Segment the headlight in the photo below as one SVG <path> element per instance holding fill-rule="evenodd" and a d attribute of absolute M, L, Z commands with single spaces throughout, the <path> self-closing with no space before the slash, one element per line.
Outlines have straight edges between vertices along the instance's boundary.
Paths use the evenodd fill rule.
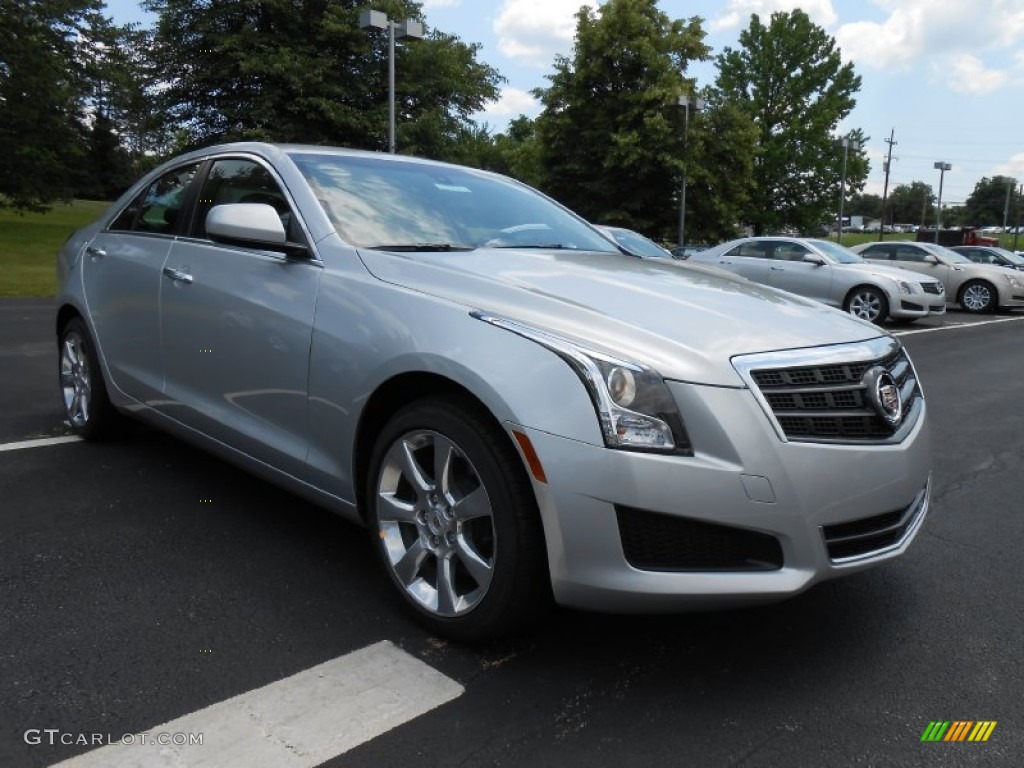
<path fill-rule="evenodd" d="M 611 448 L 652 451 L 685 455 L 694 455 L 680 414 L 666 384 L 658 373 L 638 363 L 614 357 L 510 319 L 474 311 L 474 317 L 538 343 L 559 355 L 573 368 L 585 386 L 594 405 L 606 446 Z"/>
<path fill-rule="evenodd" d="M 1020 288 L 1024 287 L 1024 283 L 1018 278 L 1014 276 L 1008 275 L 1004 275 L 1005 278 L 1010 285 L 1015 288 Z"/>
<path fill-rule="evenodd" d="M 907 294 L 911 294 L 915 293 L 915 287 L 913 284 L 903 281 L 899 281 L 899 285 L 901 293 Z"/>

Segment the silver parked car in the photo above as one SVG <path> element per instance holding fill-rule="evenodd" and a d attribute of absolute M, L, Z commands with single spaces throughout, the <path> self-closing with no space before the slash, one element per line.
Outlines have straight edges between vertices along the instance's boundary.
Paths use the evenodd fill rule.
<path fill-rule="evenodd" d="M 945 286 L 947 302 L 957 304 L 964 310 L 974 313 L 992 312 L 999 308 L 1024 307 L 1024 277 L 998 266 L 975 263 L 964 255 L 943 246 L 927 242 L 887 241 L 861 244 L 852 248 L 867 259 L 877 262 L 882 261 L 889 265 L 942 281 Z"/>
<path fill-rule="evenodd" d="M 668 261 L 627 259 L 591 226 L 538 192 L 498 175 L 414 158 L 322 148 L 245 143 L 204 149 L 175 159 L 145 176 L 92 225 L 74 234 L 59 252 L 60 293 L 55 321 L 64 409 L 72 428 L 87 439 L 109 437 L 123 413 L 157 425 L 366 526 L 379 560 L 406 605 L 433 631 L 453 638 L 481 638 L 509 632 L 538 614 L 552 596 L 559 604 L 613 611 L 650 611 L 781 599 L 820 581 L 896 558 L 908 548 L 929 509 L 930 464 L 925 400 L 911 361 L 899 341 L 864 323 L 793 295 Z"/>
<path fill-rule="evenodd" d="M 814 299 L 875 323 L 888 319 L 911 320 L 945 313 L 944 287 L 941 282 L 909 275 L 896 269 L 872 265 L 851 251 L 831 241 L 783 236 L 742 237 L 692 255 L 690 261 L 718 266 L 758 282 Z"/>
<path fill-rule="evenodd" d="M 989 264 L 1019 271 L 1024 271 L 1024 258 L 1019 253 L 995 246 L 975 246 L 951 246 L 950 250 L 959 253 L 975 263 L 982 264 Z"/>

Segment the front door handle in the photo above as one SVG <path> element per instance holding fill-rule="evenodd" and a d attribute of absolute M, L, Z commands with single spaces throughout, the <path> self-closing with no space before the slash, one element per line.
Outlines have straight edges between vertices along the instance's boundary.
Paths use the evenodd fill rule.
<path fill-rule="evenodd" d="M 108 255 L 106 251 L 93 245 L 89 245 L 86 249 L 86 253 L 94 260 L 103 258 Z"/>
<path fill-rule="evenodd" d="M 164 275 L 170 277 L 173 281 L 187 284 L 191 284 L 193 281 L 192 275 L 180 270 L 169 267 L 164 267 L 163 270 Z"/>
<path fill-rule="evenodd" d="M 770 270 L 775 271 L 785 271 L 785 267 L 775 266 L 770 266 Z"/>

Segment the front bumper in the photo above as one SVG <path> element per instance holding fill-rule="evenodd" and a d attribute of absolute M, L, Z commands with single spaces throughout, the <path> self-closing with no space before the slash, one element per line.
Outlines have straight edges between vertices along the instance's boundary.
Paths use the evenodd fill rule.
<path fill-rule="evenodd" d="M 781 439 L 750 390 L 709 387 L 674 382 L 670 384 L 696 449 L 693 458 L 612 450 L 517 426 L 528 435 L 547 474 L 547 484 L 534 482 L 545 528 L 554 595 L 561 604 L 591 609 L 630 612 L 727 606 L 777 600 L 799 593 L 816 582 L 878 564 L 903 554 L 914 538 L 928 510 L 930 459 L 924 402 L 915 422 L 899 443 L 860 445 L 797 442 Z M 695 569 L 637 567 L 635 553 L 628 557 L 623 542 L 623 510 L 689 525 L 706 524 L 736 542 L 775 540 L 781 555 L 777 565 L 759 549 L 749 568 L 733 555 Z M 862 536 L 860 547 L 828 550 L 826 531 L 832 539 Z M 897 521 L 903 526 L 885 539 L 882 529 Z"/>

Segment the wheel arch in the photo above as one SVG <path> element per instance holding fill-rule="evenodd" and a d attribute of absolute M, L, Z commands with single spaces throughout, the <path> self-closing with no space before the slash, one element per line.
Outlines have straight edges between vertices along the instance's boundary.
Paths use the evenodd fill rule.
<path fill-rule="evenodd" d="M 59 337 L 62 331 L 69 321 L 76 317 L 84 319 L 82 313 L 72 304 L 65 303 L 58 309 L 55 320 L 55 334 Z"/>
<path fill-rule="evenodd" d="M 519 451 L 501 422 L 484 402 L 463 385 L 440 374 L 428 372 L 409 372 L 396 375 L 381 384 L 368 399 L 361 413 L 355 436 L 353 456 L 353 482 L 359 516 L 365 522 L 367 518 L 366 491 L 371 456 L 377 435 L 390 418 L 404 406 L 416 400 L 427 398 L 449 398 L 457 400 L 491 423 L 506 439 L 510 448 L 519 458 L 517 465 L 529 481 L 529 474 Z"/>

